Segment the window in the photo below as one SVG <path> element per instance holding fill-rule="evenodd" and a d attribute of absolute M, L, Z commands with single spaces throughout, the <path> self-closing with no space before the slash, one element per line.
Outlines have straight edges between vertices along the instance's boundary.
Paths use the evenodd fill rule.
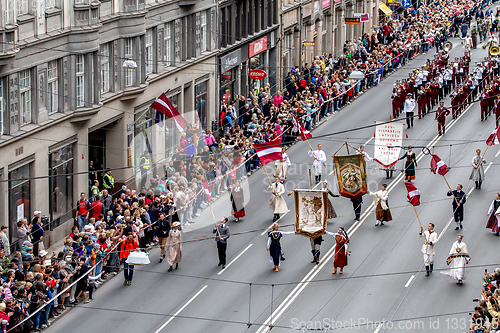
<path fill-rule="evenodd" d="M 10 172 L 9 173 L 9 231 L 10 229 L 9 236 L 12 245 L 15 239 L 13 236 L 17 234 L 12 230 L 17 230 L 17 222 L 25 218 L 30 222 L 30 214 L 31 210 L 30 203 L 30 164 L 27 164 Z"/>
<path fill-rule="evenodd" d="M 126 38 L 125 41 L 125 58 L 128 59 L 132 59 L 133 55 L 133 51 L 132 44 L 133 46 L 132 39 L 133 38 Z M 132 86 L 133 84 L 133 73 L 132 69 L 125 69 L 125 86 Z"/>
<path fill-rule="evenodd" d="M 50 229 L 52 230 L 63 223 L 72 219 L 73 199 L 73 145 L 71 144 L 49 154 L 49 170 L 50 174 L 49 181 L 49 190 L 50 204 L 49 211 L 51 220 Z"/>
<path fill-rule="evenodd" d="M 29 14 L 29 7 L 28 0 L 18 0 L 16 1 L 17 5 L 17 14 L 20 15 Z"/>
<path fill-rule="evenodd" d="M 84 93 L 85 89 L 84 84 L 85 84 L 84 69 L 84 55 L 77 55 L 76 58 L 76 91 L 77 107 L 81 107 L 85 105 L 84 97 Z"/>
<path fill-rule="evenodd" d="M 202 10 L 200 18 L 201 24 L 201 31 L 200 33 L 201 37 L 201 51 L 203 52 L 207 50 L 207 12 Z"/>
<path fill-rule="evenodd" d="M 58 74 L 57 61 L 52 61 L 48 63 L 48 110 L 49 114 L 53 113 L 58 111 Z"/>
<path fill-rule="evenodd" d="M 48 9 L 59 8 L 57 1 L 58 0 L 45 0 L 45 9 Z"/>
<path fill-rule="evenodd" d="M 206 110 L 207 106 L 207 82 L 209 81 L 205 81 L 195 86 L 195 104 L 199 121 L 201 128 L 206 129 L 207 121 L 207 114 Z"/>
<path fill-rule="evenodd" d="M 146 57 L 145 55 L 146 61 L 146 73 L 150 73 L 153 72 L 154 61 L 153 56 L 154 51 L 153 50 L 153 33 L 152 29 L 148 29 L 146 30 L 145 41 L 145 47 Z"/>
<path fill-rule="evenodd" d="M 25 70 L 20 72 L 20 109 L 21 125 L 23 125 L 31 123 L 31 91 L 30 72 L 29 70 Z"/>
<path fill-rule="evenodd" d="M 109 70 L 109 65 L 110 61 L 109 56 L 109 44 L 104 44 L 100 46 L 101 60 L 101 93 L 109 92 L 109 84 L 110 80 L 109 75 L 110 75 Z"/>
<path fill-rule="evenodd" d="M 167 66 L 171 66 L 172 45 L 171 31 L 172 31 L 171 27 L 171 23 L 170 22 L 165 24 L 164 46 L 164 65 Z"/>
<path fill-rule="evenodd" d="M 85 0 L 75 0 L 75 4 L 84 4 L 85 2 Z"/>
<path fill-rule="evenodd" d="M 165 121 L 165 132 L 166 130 L 165 146 L 166 158 L 172 155 L 175 151 L 175 147 L 177 147 L 180 141 L 180 133 L 176 125 L 175 121 L 169 119 Z M 176 110 L 180 110 L 179 109 L 178 105 L 180 97 L 180 93 L 167 97 Z"/>

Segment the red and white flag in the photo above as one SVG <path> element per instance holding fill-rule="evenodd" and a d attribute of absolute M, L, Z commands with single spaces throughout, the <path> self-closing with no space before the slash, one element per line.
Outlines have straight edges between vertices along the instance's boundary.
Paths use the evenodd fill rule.
<path fill-rule="evenodd" d="M 420 193 L 416 186 L 410 182 L 405 182 L 405 185 L 408 192 L 407 197 L 409 202 L 414 206 L 419 206 L 420 204 Z"/>
<path fill-rule="evenodd" d="M 492 145 L 499 144 L 500 142 L 500 126 L 499 126 L 491 133 L 486 141 L 487 145 Z"/>
<path fill-rule="evenodd" d="M 273 161 L 282 159 L 282 143 L 276 139 L 275 141 L 271 141 L 266 143 L 259 144 L 255 144 L 254 147 L 257 154 L 262 165 L 266 164 Z"/>
<path fill-rule="evenodd" d="M 433 154 L 432 156 L 431 165 L 430 163 L 431 170 L 434 174 L 438 174 L 444 176 L 449 170 L 447 166 L 437 155 Z"/>
<path fill-rule="evenodd" d="M 184 119 L 171 103 L 165 93 L 163 93 L 152 103 L 151 108 L 156 110 L 164 115 L 166 119 L 173 119 L 179 131 L 183 131 L 188 126 L 188 122 Z"/>
<path fill-rule="evenodd" d="M 212 199 L 211 192 L 212 194 L 212 189 L 213 185 L 208 185 L 207 181 L 206 180 L 202 180 L 204 189 L 203 192 L 205 194 L 206 194 L 208 202 L 210 202 Z"/>
<path fill-rule="evenodd" d="M 301 136 L 302 140 L 305 140 L 309 138 L 312 138 L 312 134 L 307 130 L 305 128 L 296 118 L 294 115 L 293 120 L 293 126 L 294 124 L 293 131 L 295 132 L 299 131 Z"/>

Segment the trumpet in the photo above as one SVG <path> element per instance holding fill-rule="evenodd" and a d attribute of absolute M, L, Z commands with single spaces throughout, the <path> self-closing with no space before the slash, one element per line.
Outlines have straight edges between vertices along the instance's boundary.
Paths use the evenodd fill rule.
<path fill-rule="evenodd" d="M 443 50 L 447 52 L 448 52 L 453 48 L 453 44 L 451 42 L 447 41 L 443 44 Z"/>
<path fill-rule="evenodd" d="M 494 45 L 490 46 L 489 50 L 489 54 L 492 56 L 496 56 L 496 55 L 500 54 L 500 47 L 497 45 Z"/>

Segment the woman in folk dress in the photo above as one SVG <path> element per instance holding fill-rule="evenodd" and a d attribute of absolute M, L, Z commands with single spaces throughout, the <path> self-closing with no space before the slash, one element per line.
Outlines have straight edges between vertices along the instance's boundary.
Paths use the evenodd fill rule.
<path fill-rule="evenodd" d="M 329 199 L 327 195 L 327 203 L 328 213 L 327 218 L 329 219 L 336 218 L 337 216 L 330 199 Z M 329 181 L 325 180 L 323 182 L 323 190 L 327 192 L 327 194 L 333 197 L 339 197 L 339 195 L 335 195 L 328 187 L 328 182 Z"/>
<path fill-rule="evenodd" d="M 449 256 L 447 259 L 447 264 L 450 265 L 450 269 L 448 273 L 449 276 L 454 277 L 452 278 L 458 282 L 456 283 L 461 285 L 466 278 L 466 264 L 468 264 L 471 258 L 468 253 L 468 249 L 466 243 L 462 242 L 463 236 L 459 234 L 457 237 L 457 241 L 452 245 Z"/>
<path fill-rule="evenodd" d="M 167 249 L 168 253 L 167 260 L 169 267 L 168 272 L 173 270 L 174 263 L 178 269 L 178 263 L 182 262 L 182 235 L 180 229 L 179 231 L 180 223 L 175 221 L 172 225 L 172 229 L 170 230 L 169 235 L 167 239 Z"/>
<path fill-rule="evenodd" d="M 375 226 L 384 225 L 384 222 L 392 221 L 392 217 L 388 202 L 388 196 L 387 185 L 383 184 L 380 191 L 374 192 L 367 192 L 374 197 L 374 202 L 376 205 L 376 222 Z"/>
<path fill-rule="evenodd" d="M 285 235 L 294 234 L 294 231 L 288 232 L 284 232 L 279 230 L 280 227 L 278 223 L 274 223 L 272 227 L 273 230 L 268 232 L 267 252 L 269 251 L 271 259 L 270 261 L 274 263 L 273 269 L 278 272 L 281 260 L 281 255 L 282 251 L 280 242 L 281 238 Z"/>
<path fill-rule="evenodd" d="M 408 148 L 408 152 L 407 152 L 398 160 L 402 160 L 406 158 L 405 167 L 405 181 L 410 182 L 415 179 L 415 172 L 417 165 L 417 163 L 415 153 L 412 152 L 412 148 L 410 145 Z"/>
<path fill-rule="evenodd" d="M 274 177 L 276 177 L 280 179 L 280 181 L 285 181 L 287 177 L 288 168 L 289 166 L 290 168 L 291 164 L 289 157 L 286 153 L 284 146 L 282 149 L 282 159 L 280 160 L 276 160 L 275 163 Z"/>
<path fill-rule="evenodd" d="M 343 268 L 348 265 L 347 255 L 348 245 L 350 241 L 349 240 L 348 236 L 343 227 L 340 227 L 337 233 L 334 233 L 326 231 L 327 234 L 335 238 L 336 242 L 334 262 L 333 261 L 334 269 L 333 274 L 337 274 L 337 268 L 340 268 L 339 274 L 343 274 Z"/>
<path fill-rule="evenodd" d="M 240 185 L 240 181 L 236 181 L 236 185 L 235 186 L 232 190 L 230 196 L 231 205 L 231 209 L 232 213 L 235 218 L 235 222 L 238 222 L 240 218 L 244 217 L 245 215 L 244 202 L 244 192 Z"/>

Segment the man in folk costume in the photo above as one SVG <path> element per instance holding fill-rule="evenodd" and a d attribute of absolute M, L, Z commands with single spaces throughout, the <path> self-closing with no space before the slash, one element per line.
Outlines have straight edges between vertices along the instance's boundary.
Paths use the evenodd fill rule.
<path fill-rule="evenodd" d="M 328 181 L 326 180 L 323 181 L 323 186 L 322 190 L 327 192 L 327 203 L 328 213 L 327 218 L 329 219 L 336 218 L 337 216 L 330 199 L 328 197 L 329 194 L 332 197 L 339 197 L 339 195 L 334 194 L 328 187 Z"/>
<path fill-rule="evenodd" d="M 388 222 L 392 220 L 392 216 L 389 208 L 388 201 L 388 197 L 387 184 L 383 184 L 380 191 L 374 192 L 367 192 L 374 197 L 374 202 L 376 206 L 376 222 L 375 226 L 384 225 L 383 221 L 384 222 Z"/>
<path fill-rule="evenodd" d="M 398 160 L 402 160 L 406 158 L 405 167 L 405 181 L 410 182 L 415 179 L 415 170 L 417 166 L 416 156 L 415 155 L 412 151 L 412 147 L 410 145 L 408 148 L 408 152 L 407 152 Z"/>
<path fill-rule="evenodd" d="M 450 250 L 449 256 L 447 259 L 447 265 L 450 265 L 450 269 L 448 273 L 443 273 L 449 275 L 461 285 L 466 278 L 466 264 L 468 264 L 471 259 L 469 255 L 467 246 L 463 241 L 462 243 L 463 237 L 460 233 L 457 237 L 457 241 L 453 244 Z"/>
<path fill-rule="evenodd" d="M 353 205 L 353 209 L 355 214 L 355 221 L 359 221 L 360 220 L 360 216 L 362 207 L 363 200 L 361 195 L 359 198 L 351 198 L 350 201 L 351 201 Z"/>
<path fill-rule="evenodd" d="M 229 228 L 226 224 L 228 220 L 225 216 L 220 222 L 220 224 L 214 227 L 213 231 L 216 235 L 215 240 L 217 244 L 218 255 L 219 261 L 218 266 L 222 266 L 224 270 L 226 263 L 227 240 L 230 236 Z"/>
<path fill-rule="evenodd" d="M 435 120 L 437 120 L 438 124 L 438 133 L 440 136 L 445 134 L 445 124 L 446 118 L 450 113 L 450 112 L 445 106 L 444 108 L 444 103 L 445 102 L 441 101 L 435 115 Z"/>
<path fill-rule="evenodd" d="M 324 237 L 320 236 L 315 238 L 310 238 L 311 247 L 311 251 L 313 256 L 311 263 L 314 263 L 319 264 L 320 251 L 321 243 L 323 242 L 323 238 Z"/>
<path fill-rule="evenodd" d="M 487 163 L 486 162 L 485 160 L 481 158 L 481 151 L 480 149 L 476 149 L 476 156 L 474 156 L 471 163 L 473 168 L 470 176 L 469 179 L 475 181 L 476 189 L 481 189 L 482 182 L 484 181 L 484 172 L 483 165 Z"/>
<path fill-rule="evenodd" d="M 281 181 L 285 181 L 287 177 L 288 168 L 292 165 L 291 164 L 289 157 L 286 153 L 284 146 L 282 149 L 282 156 L 281 160 L 276 160 L 275 163 L 274 177 L 278 177 Z"/>
<path fill-rule="evenodd" d="M 172 229 L 170 230 L 169 235 L 167 239 L 167 252 L 168 250 L 167 261 L 169 267 L 168 272 L 172 272 L 174 263 L 178 269 L 178 263 L 182 262 L 182 235 L 180 229 L 179 229 L 181 224 L 178 222 L 174 222 L 172 225 Z"/>
<path fill-rule="evenodd" d="M 317 147 L 318 149 L 314 151 L 310 150 L 307 154 L 311 157 L 314 157 L 315 159 L 313 163 L 313 168 L 314 170 L 316 183 L 318 183 L 321 181 L 322 169 L 322 168 L 326 161 L 326 156 L 324 152 L 321 148 L 322 148 L 321 144 L 318 144 Z"/>
<path fill-rule="evenodd" d="M 241 218 L 245 216 L 244 202 L 244 192 L 240 185 L 240 181 L 236 181 L 236 183 L 230 194 L 231 208 L 232 213 L 235 218 L 235 222 L 238 222 L 240 218 Z"/>
<path fill-rule="evenodd" d="M 426 275 L 424 276 L 428 276 L 433 270 L 435 251 L 434 247 L 438 241 L 438 237 L 437 233 L 433 230 L 434 228 L 434 224 L 429 222 L 428 229 L 424 233 L 425 242 L 422 246 L 421 251 L 423 254 L 424 262 L 426 269 Z"/>
<path fill-rule="evenodd" d="M 334 261 L 333 266 L 334 264 L 334 270 L 331 274 L 337 274 L 337 268 L 340 268 L 339 274 L 343 274 L 343 269 L 348 263 L 347 257 L 348 251 L 347 253 L 348 248 L 349 240 L 348 236 L 344 228 L 340 227 L 337 233 L 333 233 L 326 231 L 327 234 L 335 238 L 336 243 Z"/>
<path fill-rule="evenodd" d="M 294 231 L 288 232 L 284 232 L 279 230 L 280 227 L 278 223 L 274 223 L 272 227 L 272 231 L 269 231 L 268 234 L 267 251 L 269 251 L 270 255 L 271 262 L 274 264 L 273 269 L 278 273 L 279 268 L 282 258 L 282 250 L 280 240 L 285 235 L 294 234 Z"/>
<path fill-rule="evenodd" d="M 492 232 L 496 232 L 495 233 L 496 236 L 500 236 L 500 219 L 500 193 L 497 193 L 495 199 L 491 204 L 488 211 L 487 215 L 489 215 L 489 217 L 486 228 L 491 228 Z"/>
<path fill-rule="evenodd" d="M 362 155 L 363 155 L 364 161 L 364 169 L 366 175 L 366 163 L 367 161 L 371 161 L 374 159 L 370 157 L 368 153 L 364 151 L 364 146 L 360 146 L 359 150 L 356 151 L 357 154 Z"/>
<path fill-rule="evenodd" d="M 452 204 L 456 226 L 455 230 L 458 230 L 463 228 L 462 224 L 463 220 L 463 205 L 465 204 L 466 200 L 466 195 L 464 191 L 462 190 L 463 186 L 460 184 L 458 184 L 456 190 L 450 191 L 448 191 L 447 196 L 454 196 L 454 199 L 452 200 Z M 458 205 L 457 203 L 458 200 Z"/>
<path fill-rule="evenodd" d="M 275 177 L 275 183 L 274 183 L 268 187 L 268 191 L 272 191 L 269 207 L 273 210 L 274 214 L 273 219 L 273 223 L 279 219 L 280 215 L 286 213 L 288 210 L 285 200 L 282 196 L 285 192 L 284 185 L 280 182 L 278 177 Z"/>

